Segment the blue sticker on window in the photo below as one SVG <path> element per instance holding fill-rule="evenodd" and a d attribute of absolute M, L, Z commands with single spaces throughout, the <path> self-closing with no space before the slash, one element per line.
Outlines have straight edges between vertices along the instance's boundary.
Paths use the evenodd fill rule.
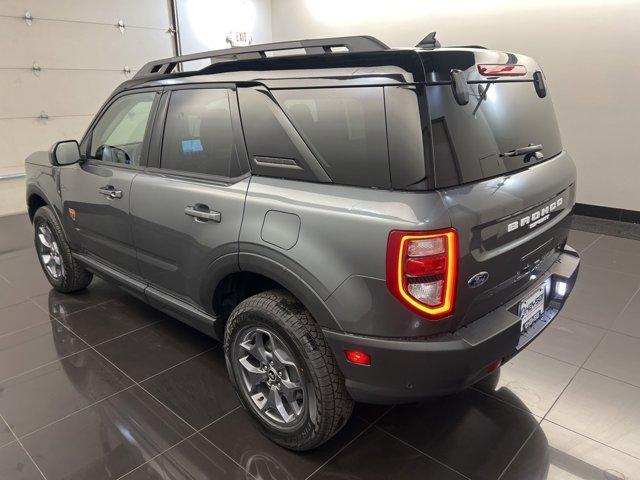
<path fill-rule="evenodd" d="M 202 152 L 203 150 L 202 144 L 199 138 L 194 139 L 182 140 L 181 144 L 182 146 L 182 151 L 185 155 Z"/>

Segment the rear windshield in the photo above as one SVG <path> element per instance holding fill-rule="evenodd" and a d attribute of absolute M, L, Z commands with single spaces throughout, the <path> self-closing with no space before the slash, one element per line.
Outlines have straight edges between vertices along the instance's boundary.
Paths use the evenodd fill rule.
<path fill-rule="evenodd" d="M 505 81 L 497 82 L 469 83 L 469 103 L 462 106 L 456 102 L 450 85 L 428 86 L 427 91 L 435 157 L 436 186 L 441 188 L 480 180 L 515 171 L 545 160 L 559 153 L 562 147 L 552 103 L 549 96 L 539 98 L 531 81 Z M 541 144 L 544 159 L 529 158 L 526 164 L 523 156 L 508 157 L 500 155 L 525 146 Z"/>

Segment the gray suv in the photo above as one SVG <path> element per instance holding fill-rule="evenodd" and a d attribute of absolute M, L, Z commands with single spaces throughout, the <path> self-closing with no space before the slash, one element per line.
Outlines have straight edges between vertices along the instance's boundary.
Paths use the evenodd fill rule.
<path fill-rule="evenodd" d="M 348 37 L 286 42 L 207 52 L 151 62 L 117 88 L 94 119 L 80 143 L 65 140 L 26 159 L 28 212 L 35 228 L 35 245 L 45 274 L 56 291 L 71 293 L 87 287 L 96 273 L 156 307 L 223 342 L 229 375 L 244 405 L 269 438 L 290 449 L 309 450 L 331 438 L 348 420 L 355 401 L 383 403 L 407 402 L 458 391 L 480 380 L 519 352 L 556 317 L 576 280 L 580 257 L 566 243 L 576 191 L 576 169 L 562 146 L 543 71 L 531 57 L 473 46 L 442 48 L 432 33 L 413 49 L 392 49 L 372 37 Z M 197 71 L 184 71 L 179 65 L 206 58 L 211 64 Z"/>

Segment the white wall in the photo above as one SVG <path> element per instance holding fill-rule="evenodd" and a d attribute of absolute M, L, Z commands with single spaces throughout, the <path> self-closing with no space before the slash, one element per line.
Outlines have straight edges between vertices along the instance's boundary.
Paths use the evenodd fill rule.
<path fill-rule="evenodd" d="M 99 107 L 116 86 L 130 77 L 147 61 L 173 55 L 173 39 L 167 31 L 171 22 L 167 0 L 66 0 L 62 1 L 42 0 L 0 0 L 0 134 L 0 177 L 22 173 L 24 169 L 24 159 L 34 151 L 48 149 L 54 141 L 66 139 L 79 139 Z M 0 216 L 25 211 L 24 177 L 10 180 L 0 179 Z M 29 11 L 34 19 L 29 26 L 22 17 Z M 42 70 L 36 74 L 31 70 L 35 61 Z M 116 25 L 121 19 L 126 27 L 122 33 Z M 122 71 L 126 64 L 132 71 L 128 74 Z M 44 111 L 49 119 L 38 118 Z"/>
<path fill-rule="evenodd" d="M 272 41 L 271 20 L 271 7 L 270 0 L 176 0 L 178 15 L 179 32 L 183 54 L 196 53 L 210 50 L 230 48 L 226 38 L 228 33 L 233 30 L 247 31 L 251 35 L 253 44 L 266 43 Z M 191 69 L 201 68 L 209 64 L 209 61 L 199 61 L 185 67 Z"/>
<path fill-rule="evenodd" d="M 342 35 L 365 34 L 376 36 L 391 46 L 412 46 L 434 29 L 443 45 L 479 44 L 492 48 L 528 54 L 537 59 L 545 70 L 560 124 L 565 148 L 573 155 L 579 170 L 578 202 L 636 210 L 640 210 L 640 121 L 640 2 L 629 0 L 483 0 L 272 0 L 272 28 L 274 41 Z"/>

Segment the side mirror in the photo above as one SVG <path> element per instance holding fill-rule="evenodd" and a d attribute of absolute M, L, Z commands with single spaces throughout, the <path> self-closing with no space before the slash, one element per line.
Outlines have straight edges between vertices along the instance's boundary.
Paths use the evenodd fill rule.
<path fill-rule="evenodd" d="M 54 144 L 50 151 L 50 161 L 53 166 L 60 166 L 71 165 L 77 163 L 81 158 L 78 141 L 74 140 L 68 140 L 64 141 L 61 141 Z"/>

